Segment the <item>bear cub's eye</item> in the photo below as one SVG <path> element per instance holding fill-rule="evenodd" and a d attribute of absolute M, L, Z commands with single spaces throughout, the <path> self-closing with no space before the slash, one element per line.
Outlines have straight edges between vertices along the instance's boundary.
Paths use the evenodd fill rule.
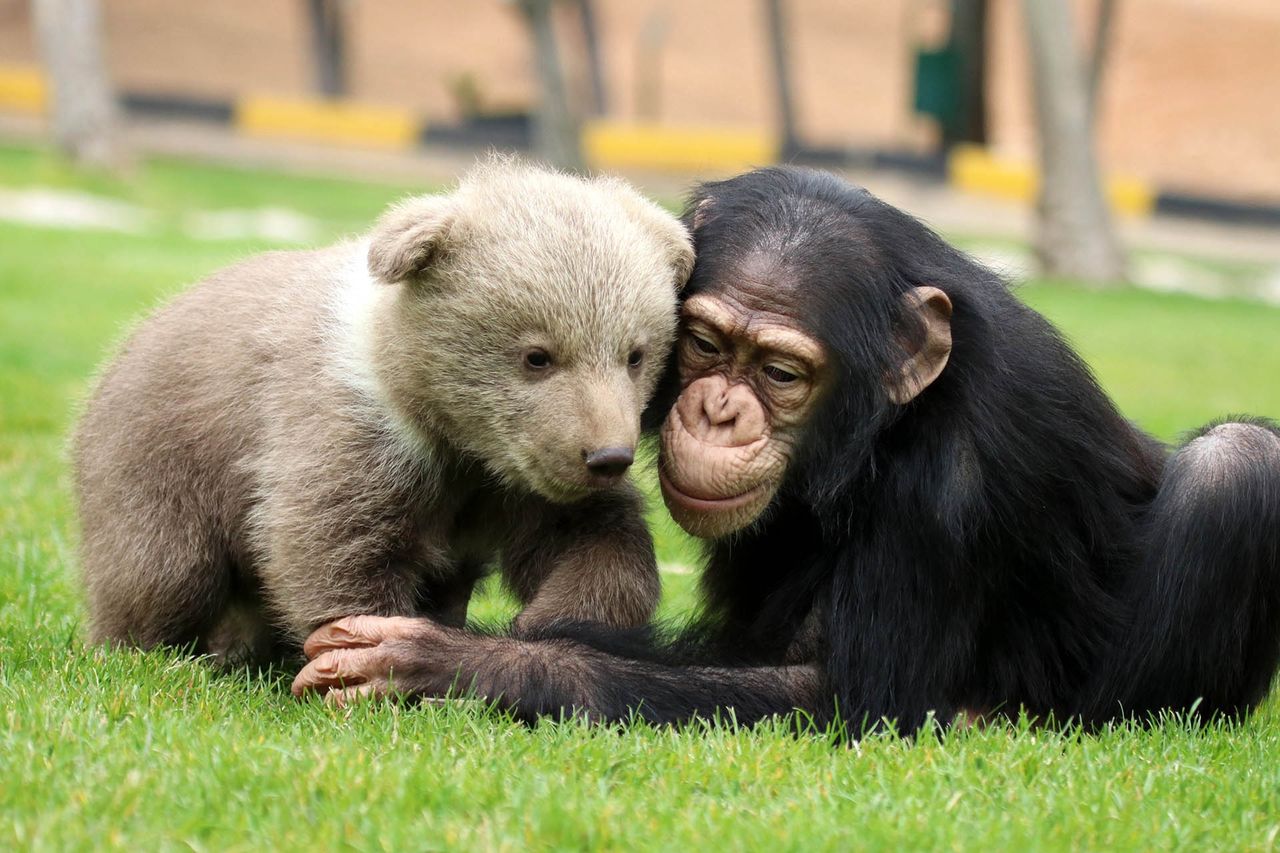
<path fill-rule="evenodd" d="M 627 361 L 629 368 L 638 368 L 642 363 L 644 354 L 642 350 L 636 349 L 631 352 L 628 357 Z"/>
<path fill-rule="evenodd" d="M 524 355 L 524 363 L 526 367 L 532 370 L 543 370 L 549 368 L 552 363 L 551 355 L 543 349 L 535 348 L 527 351 Z"/>

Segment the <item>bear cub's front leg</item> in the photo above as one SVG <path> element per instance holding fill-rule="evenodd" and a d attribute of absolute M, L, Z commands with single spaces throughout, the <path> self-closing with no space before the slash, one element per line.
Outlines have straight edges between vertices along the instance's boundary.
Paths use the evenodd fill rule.
<path fill-rule="evenodd" d="M 502 556 L 503 579 L 524 606 L 514 622 L 515 633 L 527 635 L 558 623 L 598 622 L 615 627 L 638 627 L 650 621 L 658 605 L 661 589 L 651 536 L 643 520 L 643 503 L 632 485 L 625 483 L 610 492 L 575 505 L 559 506 L 543 503 L 528 515 L 526 524 L 514 526 Z"/>

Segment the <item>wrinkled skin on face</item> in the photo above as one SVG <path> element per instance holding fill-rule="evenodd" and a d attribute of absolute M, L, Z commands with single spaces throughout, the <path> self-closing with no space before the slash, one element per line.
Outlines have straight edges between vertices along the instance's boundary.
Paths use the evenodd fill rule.
<path fill-rule="evenodd" d="M 827 361 L 822 345 L 799 327 L 776 297 L 755 299 L 744 285 L 731 293 L 697 294 L 683 305 L 678 351 L 681 393 L 662 427 L 659 469 L 663 498 L 674 519 L 689 533 L 704 538 L 717 538 L 747 527 L 765 512 L 780 485 L 805 423 L 811 416 L 827 381 Z"/>
<path fill-rule="evenodd" d="M 664 501 L 674 518 L 689 534 L 715 540 L 745 528 L 762 517 L 775 497 L 809 420 L 814 416 L 837 371 L 834 359 L 808 327 L 802 274 L 795 273 L 771 248 L 760 248 L 720 272 L 683 304 L 676 353 L 681 393 L 662 426 L 659 472 Z M 951 351 L 950 321 L 952 306 L 946 294 L 936 287 L 920 285 L 903 293 L 903 316 L 917 331 L 898 340 L 904 359 L 883 381 L 887 404 L 907 405 L 943 372 Z"/>

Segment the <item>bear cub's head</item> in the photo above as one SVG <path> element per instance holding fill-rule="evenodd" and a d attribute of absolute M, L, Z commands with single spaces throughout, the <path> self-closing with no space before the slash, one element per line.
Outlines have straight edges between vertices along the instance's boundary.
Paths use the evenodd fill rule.
<path fill-rule="evenodd" d="M 371 277 L 395 290 L 375 332 L 374 363 L 393 406 L 422 433 L 476 459 L 509 485 L 527 488 L 557 502 L 574 501 L 618 481 L 632 461 L 638 439 L 640 415 L 655 388 L 675 336 L 677 294 L 692 270 L 694 255 L 689 235 L 679 221 L 620 180 L 576 178 L 507 160 L 495 160 L 471 170 L 454 193 L 410 199 L 387 212 L 371 234 L 368 262 Z"/>

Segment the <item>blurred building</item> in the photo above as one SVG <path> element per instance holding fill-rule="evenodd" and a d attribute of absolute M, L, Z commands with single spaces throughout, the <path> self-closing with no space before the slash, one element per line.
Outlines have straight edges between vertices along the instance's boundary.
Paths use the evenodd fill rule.
<path fill-rule="evenodd" d="M 1280 199 L 1280 12 L 1279 0 L 1119 0 L 1100 110 L 1100 147 L 1106 168 L 1168 187 L 1254 199 Z M 757 0 L 594 0 L 609 117 L 689 126 L 764 127 L 775 125 L 776 111 L 763 4 Z M 526 110 L 535 96 L 528 39 L 509 1 L 494 0 L 348 0 L 348 89 L 355 100 L 412 109 L 430 120 Z M 809 145 L 930 149 L 937 130 L 912 111 L 915 50 L 938 40 L 948 6 L 940 0 L 786 0 L 799 134 Z M 310 40 L 303 0 L 221 0 L 205 3 L 165 0 L 105 0 L 109 59 L 117 85 L 124 91 L 229 99 L 251 95 L 293 95 L 313 91 Z M 1033 130 L 1018 0 L 990 0 L 988 103 L 990 145 L 997 154 L 1028 160 L 1033 154 Z M 35 63 L 28 0 L 0 0 L 0 65 Z M 565 23 L 565 53 L 577 92 L 587 91 L 580 30 Z M 1081 32 L 1087 32 L 1098 0 L 1077 0 Z"/>

